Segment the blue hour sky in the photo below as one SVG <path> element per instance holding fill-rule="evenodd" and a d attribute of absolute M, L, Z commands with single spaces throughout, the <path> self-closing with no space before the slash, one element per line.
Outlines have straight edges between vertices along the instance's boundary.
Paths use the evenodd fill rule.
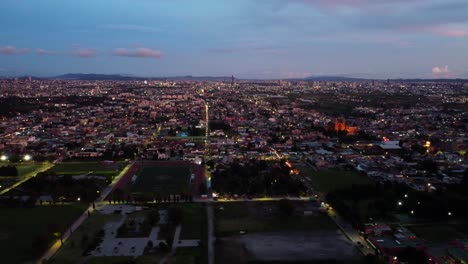
<path fill-rule="evenodd" d="M 468 0 L 215 0 L 0 0 L 0 75 L 26 75 L 51 76 L 66 73 L 113 73 L 147 76 L 205 75 L 218 76 L 234 75 L 240 78 L 294 78 L 315 75 L 333 75 L 376 78 L 468 78 Z"/>

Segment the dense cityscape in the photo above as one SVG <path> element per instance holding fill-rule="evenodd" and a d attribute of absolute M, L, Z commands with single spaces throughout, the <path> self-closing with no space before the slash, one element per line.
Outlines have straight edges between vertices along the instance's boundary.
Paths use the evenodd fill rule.
<path fill-rule="evenodd" d="M 468 260 L 468 0 L 199 0 L 78 0 L 0 0 L 0 264 L 467 264 Z"/>
<path fill-rule="evenodd" d="M 10 244 L 20 249 L 33 246 L 29 255 L 12 259 L 12 263 L 38 257 L 45 263 L 75 263 L 83 258 L 99 263 L 99 258 L 114 256 L 121 263 L 156 261 L 176 263 L 203 263 L 210 257 L 221 263 L 242 263 L 250 261 L 349 261 L 373 263 L 396 262 L 397 258 L 426 263 L 455 263 L 466 260 L 466 190 L 468 182 L 466 144 L 468 85 L 463 81 L 438 82 L 424 81 L 415 82 L 394 80 L 334 81 L 281 80 L 277 81 L 236 80 L 233 76 L 220 81 L 172 80 L 95 81 L 91 80 L 39 79 L 27 77 L 4 79 L 0 83 L 1 95 L 1 203 L 9 220 L 17 214 L 36 214 L 50 211 L 50 219 L 44 219 L 43 229 L 28 231 L 35 236 Z M 332 245 L 316 245 L 327 236 Z"/>

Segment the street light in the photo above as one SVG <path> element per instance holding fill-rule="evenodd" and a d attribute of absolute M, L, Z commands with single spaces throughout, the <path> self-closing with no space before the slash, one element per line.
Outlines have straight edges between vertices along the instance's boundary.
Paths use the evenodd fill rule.
<path fill-rule="evenodd" d="M 9 158 L 5 155 L 2 155 L 0 158 L 1 161 L 7 161 L 8 159 Z"/>
<path fill-rule="evenodd" d="M 402 206 L 402 202 L 400 201 L 398 201 L 398 206 Z"/>
<path fill-rule="evenodd" d="M 32 156 L 28 154 L 26 154 L 25 156 L 24 154 L 23 160 L 26 161 L 30 161 L 32 158 Z"/>
<path fill-rule="evenodd" d="M 448 216 L 451 216 L 453 214 L 450 212 L 448 212 Z"/>

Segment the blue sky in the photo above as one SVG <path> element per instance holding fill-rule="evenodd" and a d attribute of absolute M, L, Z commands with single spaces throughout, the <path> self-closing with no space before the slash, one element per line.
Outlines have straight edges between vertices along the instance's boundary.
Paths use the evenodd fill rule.
<path fill-rule="evenodd" d="M 234 75 L 241 78 L 287 78 L 317 75 L 337 75 L 376 78 L 468 78 L 468 1 L 464 0 L 219 0 L 40 0 L 1 0 L 0 5 L 0 75 L 26 75 L 49 76 L 72 72 L 93 73 L 116 73 L 143 76 L 205 75 L 218 76 Z"/>

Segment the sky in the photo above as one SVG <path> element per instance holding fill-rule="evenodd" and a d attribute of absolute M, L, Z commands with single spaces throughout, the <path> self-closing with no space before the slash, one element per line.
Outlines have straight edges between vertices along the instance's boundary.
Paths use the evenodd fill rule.
<path fill-rule="evenodd" d="M 54 76 L 66 73 L 91 73 L 122 74 L 155 77 L 190 75 L 197 76 L 234 76 L 240 78 L 253 78 L 268 79 L 331 75 L 370 78 L 468 78 L 468 0 L 178 0 L 0 0 L 0 75 L 19 75 Z"/>

